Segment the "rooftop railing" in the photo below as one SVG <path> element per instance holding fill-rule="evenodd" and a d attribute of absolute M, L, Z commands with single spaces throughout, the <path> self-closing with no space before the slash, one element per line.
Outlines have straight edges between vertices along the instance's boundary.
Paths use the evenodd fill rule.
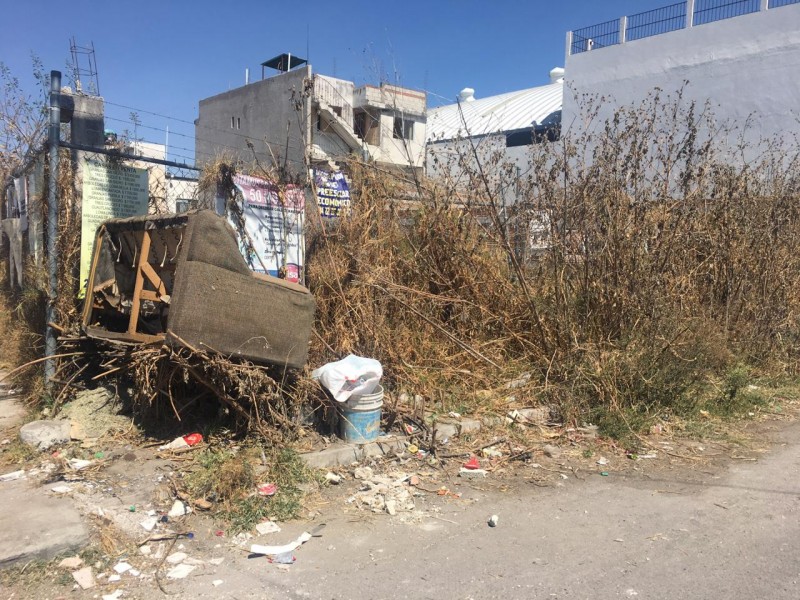
<path fill-rule="evenodd" d="M 686 0 L 681 2 L 655 9 L 630 15 L 614 20 L 570 31 L 567 35 L 567 54 L 571 55 L 620 44 L 677 30 L 758 12 L 800 3 L 800 0 Z"/>

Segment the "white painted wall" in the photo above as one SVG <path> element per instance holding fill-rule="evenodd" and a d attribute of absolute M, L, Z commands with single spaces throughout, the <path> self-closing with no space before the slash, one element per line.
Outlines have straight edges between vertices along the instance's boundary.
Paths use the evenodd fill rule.
<path fill-rule="evenodd" d="M 676 31 L 652 37 L 569 56 L 566 62 L 566 83 L 570 89 L 565 89 L 562 126 L 573 133 L 585 126 L 579 118 L 579 98 L 585 94 L 596 94 L 605 97 L 600 117 L 608 117 L 616 106 L 640 103 L 656 86 L 668 93 L 676 91 L 688 80 L 684 97 L 703 103 L 710 99 L 718 121 L 731 120 L 741 125 L 750 117 L 753 125 L 745 135 L 748 141 L 756 142 L 763 136 L 800 134 L 800 3 Z"/>

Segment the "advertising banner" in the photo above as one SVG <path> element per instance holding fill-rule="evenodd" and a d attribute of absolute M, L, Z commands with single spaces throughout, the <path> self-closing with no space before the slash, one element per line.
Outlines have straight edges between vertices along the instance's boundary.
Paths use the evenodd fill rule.
<path fill-rule="evenodd" d="M 80 297 L 84 297 L 91 264 L 94 240 L 98 226 L 104 221 L 113 218 L 124 218 L 148 214 L 149 193 L 148 170 L 122 165 L 111 164 L 87 159 L 83 166 L 82 214 L 81 226 Z"/>
<path fill-rule="evenodd" d="M 321 216 L 327 218 L 336 218 L 345 215 L 350 207 L 350 192 L 348 183 L 343 173 L 339 172 L 329 172 L 317 169 L 315 172 L 315 177 L 317 200 Z"/>
<path fill-rule="evenodd" d="M 290 185 L 280 188 L 271 182 L 251 176 L 236 175 L 233 182 L 242 194 L 241 225 L 235 215 L 229 215 L 229 219 L 240 237 L 240 248 L 245 259 L 253 271 L 278 277 L 282 275 L 288 281 L 301 282 L 305 248 L 304 227 L 305 194 L 302 186 Z"/>

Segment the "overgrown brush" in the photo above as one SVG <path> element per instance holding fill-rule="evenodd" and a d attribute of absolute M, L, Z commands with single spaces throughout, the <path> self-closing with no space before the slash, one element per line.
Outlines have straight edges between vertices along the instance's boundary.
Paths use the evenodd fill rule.
<path fill-rule="evenodd" d="M 350 216 L 338 224 L 311 231 L 307 267 L 309 284 L 318 302 L 317 331 L 326 344 L 316 344 L 312 357 L 319 363 L 350 351 L 380 358 L 393 388 L 414 390 L 435 402 L 446 388 L 459 390 L 467 399 L 476 387 L 495 387 L 522 369 L 535 373 L 527 402 L 554 402 L 569 421 L 580 421 L 597 409 L 625 412 L 687 411 L 710 398 L 710 383 L 723 377 L 733 364 L 749 365 L 758 373 L 796 373 L 798 365 L 798 318 L 800 279 L 800 226 L 797 148 L 774 142 L 755 148 L 739 148 L 732 131 L 721 132 L 707 109 L 656 93 L 640 106 L 619 109 L 612 119 L 554 143 L 531 146 L 531 168 L 523 177 L 498 154 L 465 140 L 440 172 L 457 173 L 462 185 L 430 182 L 404 194 L 411 202 L 398 202 L 397 185 L 367 165 L 351 164 L 356 198 Z M 546 244 L 533 254 L 524 246 L 531 226 L 546 225 Z M 518 190 L 513 202 L 508 201 L 508 189 Z"/>

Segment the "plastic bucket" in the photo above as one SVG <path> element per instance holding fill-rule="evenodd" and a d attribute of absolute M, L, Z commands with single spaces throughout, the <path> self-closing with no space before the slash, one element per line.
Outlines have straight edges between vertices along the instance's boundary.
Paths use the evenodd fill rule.
<path fill-rule="evenodd" d="M 380 424 L 384 394 L 382 386 L 379 385 L 373 393 L 361 396 L 352 396 L 345 402 L 340 405 L 339 431 L 342 438 L 349 442 L 363 443 L 375 440 L 380 435 Z"/>

